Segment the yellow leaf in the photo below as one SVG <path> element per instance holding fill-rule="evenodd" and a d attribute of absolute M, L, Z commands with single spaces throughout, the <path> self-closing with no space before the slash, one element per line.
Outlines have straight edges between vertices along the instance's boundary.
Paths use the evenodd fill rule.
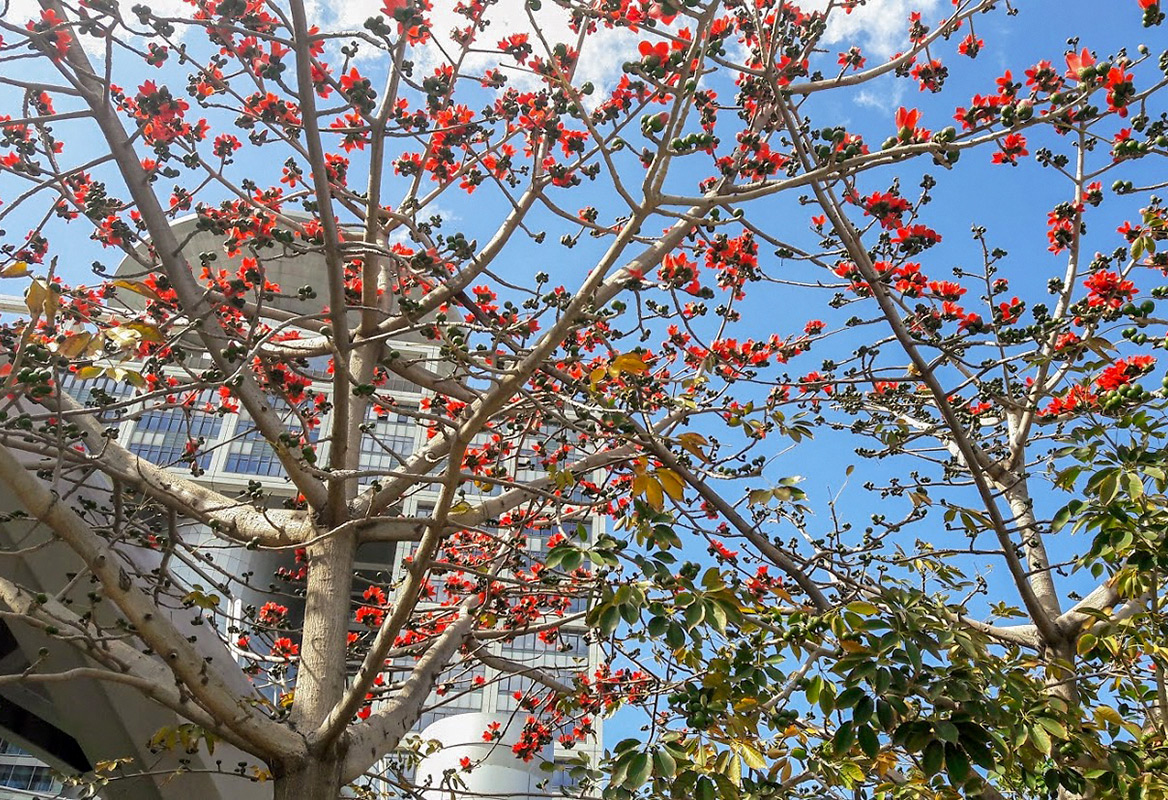
<path fill-rule="evenodd" d="M 1117 725 L 1122 724 L 1123 719 L 1118 712 L 1109 706 L 1102 705 L 1094 708 L 1094 716 L 1100 721 Z"/>
<path fill-rule="evenodd" d="M 643 473 L 638 473 L 634 479 L 632 487 L 632 496 L 637 497 L 645 493 L 647 485 L 650 480 L 648 476 Z"/>
<path fill-rule="evenodd" d="M 590 374 L 590 381 L 591 389 L 595 391 L 600 383 L 607 375 L 607 368 L 603 366 L 594 369 Z"/>
<path fill-rule="evenodd" d="M 26 305 L 30 312 L 35 316 L 40 316 L 45 310 L 45 305 L 49 292 L 43 281 L 37 279 L 31 283 L 25 294 Z"/>
<path fill-rule="evenodd" d="M 0 277 L 8 278 L 11 277 L 20 277 L 26 275 L 29 269 L 29 265 L 24 261 L 17 261 L 0 270 Z"/>
<path fill-rule="evenodd" d="M 755 748 L 750 744 L 745 742 L 739 742 L 738 750 L 744 761 L 751 769 L 762 770 L 767 768 L 767 761 L 760 751 Z"/>
<path fill-rule="evenodd" d="M 740 786 L 742 779 L 742 763 L 740 758 L 737 754 L 732 754 L 727 761 L 724 773 L 734 786 Z"/>
<path fill-rule="evenodd" d="M 785 782 L 791 777 L 792 771 L 792 765 L 790 759 L 785 759 L 781 762 L 778 777 L 781 782 Z"/>
<path fill-rule="evenodd" d="M 123 288 L 156 301 L 161 299 L 157 293 L 143 282 L 125 279 L 119 279 L 112 282 L 112 286 Z"/>
<path fill-rule="evenodd" d="M 156 343 L 160 343 L 164 341 L 164 337 L 158 328 L 148 323 L 137 321 L 126 323 L 121 326 L 137 333 L 140 339 Z"/>
<path fill-rule="evenodd" d="M 610 372 L 615 370 L 617 374 L 624 373 L 641 374 L 649 370 L 649 366 L 644 362 L 642 354 L 632 353 L 625 353 L 614 358 L 610 364 Z"/>
<path fill-rule="evenodd" d="M 147 384 L 146 380 L 139 372 L 121 367 L 116 367 L 109 371 L 115 380 L 129 383 L 137 388 L 145 388 Z"/>
<path fill-rule="evenodd" d="M 874 764 L 877 774 L 881 777 L 883 777 L 896 766 L 897 758 L 895 752 L 886 750 L 879 753 Z"/>
<path fill-rule="evenodd" d="M 84 380 L 90 380 L 101 376 L 105 372 L 104 368 L 96 366 L 86 366 L 79 369 L 76 374 L 79 379 Z"/>
<path fill-rule="evenodd" d="M 751 505 L 759 505 L 764 504 L 771 500 L 774 496 L 772 490 L 768 489 L 756 489 L 748 491 L 748 503 Z"/>
<path fill-rule="evenodd" d="M 145 322 L 132 321 L 123 323 L 110 328 L 106 331 L 106 335 L 120 347 L 132 347 L 142 341 L 158 343 L 164 342 L 164 338 L 158 328 Z"/>
<path fill-rule="evenodd" d="M 58 353 L 68 358 L 75 358 L 86 352 L 93 340 L 93 335 L 87 332 L 83 332 L 75 335 L 68 336 L 65 341 L 59 344 L 57 350 Z"/>
<path fill-rule="evenodd" d="M 659 480 L 667 495 L 678 502 L 684 498 L 684 483 L 677 473 L 668 469 L 659 469 L 656 473 Z"/>
<path fill-rule="evenodd" d="M 294 701 L 294 690 L 283 694 L 279 697 L 278 702 L 279 708 L 287 708 L 291 707 Z"/>
<path fill-rule="evenodd" d="M 645 476 L 646 485 L 645 486 L 646 500 L 653 509 L 659 511 L 663 509 L 664 505 L 664 492 L 661 484 L 656 478 L 649 476 Z"/>
<path fill-rule="evenodd" d="M 705 462 L 709 460 L 702 448 L 709 445 L 708 439 L 701 434 L 694 432 L 681 433 L 677 438 L 679 443 L 683 449 L 698 457 L 701 461 Z"/>
<path fill-rule="evenodd" d="M 750 697 L 744 697 L 733 704 L 735 711 L 742 712 L 746 712 L 758 706 L 759 702 L 756 698 Z"/>

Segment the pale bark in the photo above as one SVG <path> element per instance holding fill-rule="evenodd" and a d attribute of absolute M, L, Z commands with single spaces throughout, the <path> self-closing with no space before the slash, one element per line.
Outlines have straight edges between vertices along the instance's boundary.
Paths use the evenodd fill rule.
<path fill-rule="evenodd" d="M 310 758 L 293 764 L 274 773 L 273 780 L 273 800 L 333 800 L 339 797 L 344 785 L 341 770 L 342 762 L 335 758 Z"/>
<path fill-rule="evenodd" d="M 211 664 L 206 663 L 184 634 L 158 610 L 154 602 L 130 576 L 121 557 L 53 491 L 24 468 L 7 447 L 0 445 L 0 480 L 34 517 L 50 527 L 90 570 L 100 582 L 103 593 L 134 627 L 136 635 L 161 657 L 175 677 L 209 712 L 249 744 L 249 750 L 286 757 L 303 752 L 303 743 L 285 727 L 266 718 L 235 692 Z"/>
<path fill-rule="evenodd" d="M 347 630 L 351 618 L 350 605 L 355 538 L 350 535 L 328 537 L 306 548 L 307 566 L 306 603 L 301 650 L 292 720 L 295 727 L 305 734 L 312 732 L 340 700 L 345 686 L 346 668 Z"/>

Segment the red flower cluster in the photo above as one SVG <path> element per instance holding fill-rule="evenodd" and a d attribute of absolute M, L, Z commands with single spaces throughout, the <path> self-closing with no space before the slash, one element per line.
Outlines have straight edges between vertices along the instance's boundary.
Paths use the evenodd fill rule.
<path fill-rule="evenodd" d="M 1083 283 L 1089 291 L 1087 302 L 1091 308 L 1105 308 L 1116 309 L 1131 299 L 1136 294 L 1136 287 L 1132 281 L 1122 279 L 1118 274 L 1108 271 L 1100 271 L 1093 274 Z"/>
<path fill-rule="evenodd" d="M 277 626 L 284 622 L 288 611 L 288 608 L 273 601 L 269 601 L 262 606 L 258 612 L 257 619 L 263 624 L 271 626 Z"/>
<path fill-rule="evenodd" d="M 1143 355 L 1118 360 L 1113 364 L 1104 369 L 1096 379 L 1095 384 L 1099 391 L 1110 391 L 1129 384 L 1133 379 L 1137 378 L 1150 371 L 1155 363 L 1155 357 Z"/>

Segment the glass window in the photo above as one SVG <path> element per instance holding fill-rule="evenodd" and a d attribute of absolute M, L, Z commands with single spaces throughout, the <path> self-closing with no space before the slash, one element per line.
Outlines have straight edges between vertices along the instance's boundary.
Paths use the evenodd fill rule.
<path fill-rule="evenodd" d="M 17 789 L 43 791 L 51 789 L 54 783 L 51 768 L 43 765 L 21 764 L 0 765 L 0 785 Z"/>
<path fill-rule="evenodd" d="M 387 413 L 378 415 L 370 405 L 365 426 L 366 433 L 361 439 L 360 445 L 359 466 L 360 470 L 392 470 L 400 468 L 416 452 L 418 428 L 416 419 L 407 413 L 417 409 L 407 406 L 401 409 L 389 408 L 382 410 Z"/>
<path fill-rule="evenodd" d="M 191 408 L 168 408 L 149 411 L 137 421 L 128 439 L 128 450 L 156 464 L 167 465 L 178 463 L 186 451 L 188 441 L 202 439 L 209 444 L 219 437 L 223 421 L 220 416 L 196 410 L 205 406 L 211 396 L 208 391 L 196 398 Z M 198 466 L 205 469 L 209 466 L 211 453 L 203 452 L 197 458 Z"/>
<path fill-rule="evenodd" d="M 570 766 L 566 764 L 557 763 L 557 768 L 552 774 L 548 782 L 547 789 L 548 793 L 554 795 L 565 795 L 570 796 L 574 790 L 578 789 L 580 781 L 570 775 Z"/>
<path fill-rule="evenodd" d="M 68 374 L 61 380 L 61 389 L 83 406 L 96 407 L 123 400 L 131 395 L 133 389 L 127 384 L 117 382 L 107 377 L 103 377 L 82 381 L 72 374 Z M 119 409 L 111 412 L 100 414 L 98 418 L 102 422 L 108 424 L 116 421 L 124 414 L 123 410 Z"/>
<path fill-rule="evenodd" d="M 17 755 L 29 755 L 29 753 L 14 743 L 10 742 L 6 740 L 0 739 L 0 754 Z"/>
<path fill-rule="evenodd" d="M 497 709 L 504 712 L 516 711 L 520 706 L 520 700 L 529 695 L 533 696 L 539 696 L 539 689 L 531 678 L 521 675 L 512 674 L 502 676 L 496 684 L 497 688 Z"/>
<path fill-rule="evenodd" d="M 237 425 L 237 431 L 247 431 L 228 445 L 224 471 L 248 475 L 272 477 L 286 477 L 286 473 L 272 445 L 263 437 L 245 412 L 241 412 Z M 285 407 L 275 409 L 288 433 L 298 437 L 302 431 L 298 418 Z M 309 441 L 314 442 L 318 439 L 319 433 L 317 429 L 311 429 L 308 434 Z"/>

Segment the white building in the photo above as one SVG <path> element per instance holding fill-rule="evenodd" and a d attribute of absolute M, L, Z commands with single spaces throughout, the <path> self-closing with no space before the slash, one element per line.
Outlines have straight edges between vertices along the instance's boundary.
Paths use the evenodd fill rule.
<path fill-rule="evenodd" d="M 132 451 L 157 464 L 172 464 L 189 478 L 192 467 L 182 459 L 190 438 L 203 439 L 197 465 L 204 471 L 197 478 L 226 496 L 235 496 L 257 484 L 275 500 L 294 494 L 273 451 L 250 425 L 246 414 L 217 416 L 197 409 L 132 412 L 106 422 L 119 426 L 119 440 Z M 303 608 L 289 590 L 270 579 L 281 567 L 291 566 L 292 556 L 287 552 L 219 550 L 213 535 L 193 522 L 184 527 L 184 542 L 194 543 L 201 556 L 172 570 L 194 586 L 209 592 L 221 588 L 234 599 L 218 621 L 229 627 L 243 627 L 256 608 L 273 598 L 268 589 L 286 593 L 279 601 L 288 608 L 292 628 Z M 443 695 L 433 698 L 419 723 L 419 730 L 456 715 L 477 714 L 465 719 L 472 726 L 481 724 L 481 719 L 524 720 L 519 699 L 534 688 L 530 678 L 500 674 L 480 663 L 455 667 L 442 680 L 451 683 Z M 379 416 L 371 411 L 367 423 L 370 434 L 361 441 L 360 469 L 393 468 L 425 443 L 425 431 L 414 416 L 425 394 L 408 381 L 394 378 L 382 391 L 393 395 L 396 406 Z M 39 744 L 6 724 L 3 705 L 21 700 L 7 687 L 0 689 L 0 737 L 10 737 L 64 770 L 81 769 L 112 756 L 113 739 L 140 756 L 149 726 L 131 724 L 121 737 L 113 737 L 104 752 L 90 752 L 77 730 L 89 731 L 104 720 L 70 712 L 48 698 L 55 710 L 52 727 L 77 747 Z M 592 672 L 599 658 L 582 625 L 565 625 L 556 643 L 543 643 L 534 633 L 492 646 L 496 653 L 512 661 L 557 672 L 570 683 L 570 674 Z M 55 796 L 58 784 L 45 785 L 47 769 L 15 744 L 0 745 L 0 784 L 26 793 L 12 796 Z M 363 545 L 358 552 L 355 602 L 369 585 L 394 586 L 402 571 L 402 560 L 409 550 L 392 543 Z M 269 279 L 293 293 L 301 286 L 319 286 L 324 264 L 312 255 L 265 261 Z M 201 253 L 216 253 L 215 269 L 233 263 L 221 252 L 221 237 L 194 232 L 193 218 L 175 224 L 193 263 Z M 141 785 L 129 793 L 111 792 L 110 797 L 151 799 L 196 797 L 188 787 L 176 794 L 163 781 L 137 781 Z M 394 345 L 407 358 L 441 369 L 437 348 L 417 337 L 405 337 Z M 129 387 L 105 379 L 78 382 L 68 388 L 82 402 L 99 390 L 120 396 L 130 396 Z M 405 497 L 397 510 L 403 515 L 424 517 L 438 500 L 434 491 L 424 488 Z M 560 761 L 583 753 L 595 761 L 600 748 L 601 720 L 594 720 L 594 740 L 568 750 L 556 745 L 555 758 Z M 231 789 L 208 785 L 198 789 L 197 797 L 264 797 L 264 791 L 238 793 L 240 781 L 224 784 Z M 556 794 L 565 782 L 564 772 L 539 773 L 537 793 Z M 529 548 L 537 553 L 552 531 L 530 531 Z M 305 314 L 310 304 L 290 298 L 275 304 Z M 598 516 L 573 520 L 597 533 L 602 522 Z M 0 312 L 20 313 L 23 302 L 11 300 Z M 478 777 L 496 791 L 500 773 Z M 435 730 L 456 730 L 458 723 L 442 722 Z M 127 260 L 118 273 L 132 275 L 135 268 Z M 583 610 L 585 598 L 573 599 L 573 610 Z M 313 385 L 321 393 L 329 392 L 324 381 Z M 521 461 L 517 475 L 522 481 L 525 470 Z M 72 753 L 72 760 L 61 758 L 60 752 Z M 9 672 L 0 654 L 0 669 Z M 273 698 L 281 687 L 272 686 Z M 109 693 L 107 687 L 91 687 Z"/>

